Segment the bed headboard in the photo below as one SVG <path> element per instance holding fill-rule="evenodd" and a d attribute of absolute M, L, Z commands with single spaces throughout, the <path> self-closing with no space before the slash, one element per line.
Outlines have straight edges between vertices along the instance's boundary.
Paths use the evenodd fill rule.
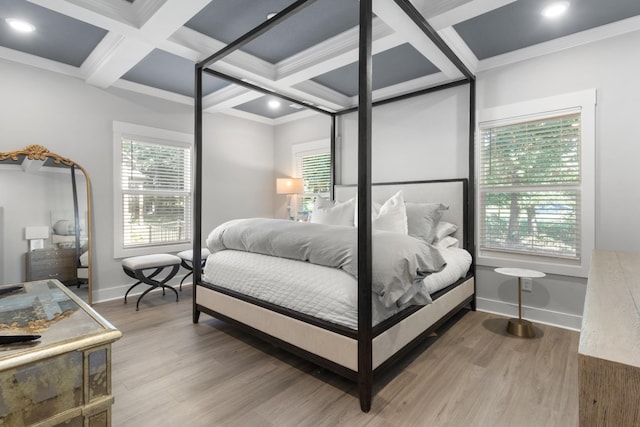
<path fill-rule="evenodd" d="M 459 240 L 462 247 L 469 248 L 465 224 L 466 226 L 468 218 L 467 200 L 468 194 L 468 179 L 453 179 L 447 180 L 420 181 L 372 184 L 372 198 L 374 202 L 382 203 L 401 189 L 405 201 L 412 202 L 418 202 L 441 203 L 450 207 L 443 213 L 442 220 L 456 224 L 458 228 L 454 236 Z M 338 201 L 345 201 L 355 196 L 357 191 L 357 185 L 334 185 L 334 198 Z"/>

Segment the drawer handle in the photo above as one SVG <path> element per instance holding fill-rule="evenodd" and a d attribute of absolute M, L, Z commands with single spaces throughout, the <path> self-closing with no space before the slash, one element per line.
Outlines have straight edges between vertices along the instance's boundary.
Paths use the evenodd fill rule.
<path fill-rule="evenodd" d="M 55 273 L 47 275 L 51 278 L 56 277 L 60 274 L 58 273 Z"/>

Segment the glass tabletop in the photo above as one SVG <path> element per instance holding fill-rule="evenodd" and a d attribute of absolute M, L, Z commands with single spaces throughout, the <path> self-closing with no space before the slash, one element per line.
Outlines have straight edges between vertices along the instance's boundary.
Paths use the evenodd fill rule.
<path fill-rule="evenodd" d="M 15 335 L 40 335 L 37 340 L 0 345 L 0 360 L 13 356 L 17 353 L 37 350 L 109 331 L 117 330 L 57 280 L 44 280 L 10 285 L 0 285 L 0 336 Z"/>

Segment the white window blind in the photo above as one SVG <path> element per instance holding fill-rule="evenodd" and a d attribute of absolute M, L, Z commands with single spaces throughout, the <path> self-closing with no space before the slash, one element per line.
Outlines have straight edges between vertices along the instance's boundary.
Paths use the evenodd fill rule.
<path fill-rule="evenodd" d="M 321 195 L 328 197 L 330 193 L 331 179 L 331 154 L 326 152 L 308 154 L 302 153 L 299 155 L 297 163 L 297 176 L 303 178 L 304 184 L 304 194 L 299 198 L 298 207 L 298 212 L 309 213 L 312 209 L 315 195 Z"/>
<path fill-rule="evenodd" d="M 121 172 L 122 220 L 122 242 L 124 248 L 129 248 L 182 243 L 190 242 L 192 234 L 191 148 L 169 144 L 141 141 L 123 137 L 121 141 Z"/>
<path fill-rule="evenodd" d="M 579 111 L 568 114 L 502 126 L 480 125 L 479 167 L 479 209 L 480 217 L 479 244 L 481 250 L 499 251 L 581 260 L 581 115 Z"/>

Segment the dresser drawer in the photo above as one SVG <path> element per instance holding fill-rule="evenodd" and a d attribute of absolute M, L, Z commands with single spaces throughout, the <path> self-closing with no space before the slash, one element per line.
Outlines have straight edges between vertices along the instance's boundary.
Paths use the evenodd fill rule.
<path fill-rule="evenodd" d="M 75 249 L 52 249 L 50 250 L 41 250 L 28 252 L 26 256 L 27 265 L 26 272 L 26 280 L 29 281 L 49 279 L 56 279 L 62 281 L 67 281 L 77 279 L 76 266 L 76 253 Z"/>

